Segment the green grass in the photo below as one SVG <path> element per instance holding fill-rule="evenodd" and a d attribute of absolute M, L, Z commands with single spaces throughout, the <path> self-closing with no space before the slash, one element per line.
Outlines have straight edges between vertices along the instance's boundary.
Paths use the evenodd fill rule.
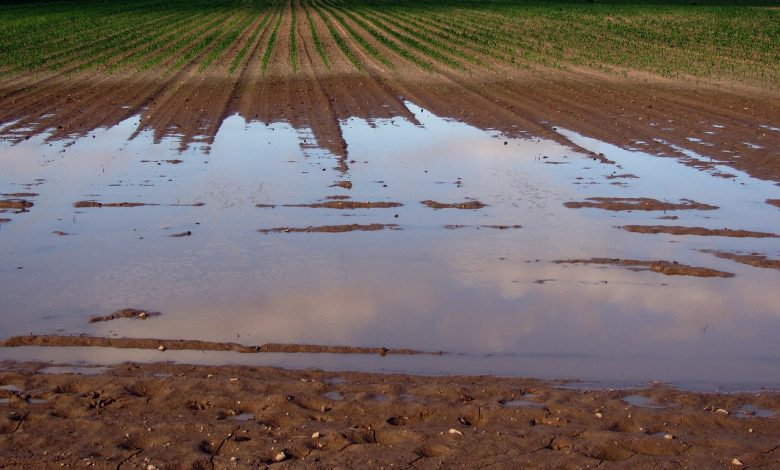
<path fill-rule="evenodd" d="M 672 0 L 401 0 L 94 0 L 5 0 L 0 9 L 0 77 L 30 72 L 57 73 L 92 70 L 114 73 L 126 70 L 191 67 L 200 74 L 225 63 L 225 73 L 231 76 L 250 55 L 264 74 L 280 36 L 289 35 L 290 72 L 301 73 L 302 60 L 313 60 L 312 67 L 330 68 L 340 53 L 359 70 L 372 63 L 399 70 L 410 67 L 428 70 L 493 68 L 500 64 L 515 66 L 585 67 L 619 74 L 632 69 L 674 77 L 693 76 L 738 80 L 775 87 L 780 86 L 780 13 L 776 1 Z M 272 28 L 262 51 L 258 49 L 258 35 Z M 324 25 L 332 41 L 318 33 L 317 24 Z M 316 52 L 318 59 L 300 54 L 303 47 Z M 306 14 L 306 26 L 298 28 L 298 14 Z M 292 25 L 279 31 L 284 14 Z M 327 51 L 334 42 L 337 49 Z"/>

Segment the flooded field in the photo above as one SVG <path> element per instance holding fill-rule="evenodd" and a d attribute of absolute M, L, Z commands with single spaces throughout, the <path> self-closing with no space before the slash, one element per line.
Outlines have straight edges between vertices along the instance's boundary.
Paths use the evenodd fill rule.
<path fill-rule="evenodd" d="M 780 323 L 780 230 L 777 185 L 713 162 L 694 139 L 669 159 L 648 154 L 644 140 L 621 148 L 546 122 L 560 139 L 517 136 L 460 122 L 406 100 L 403 113 L 375 119 L 351 118 L 337 121 L 338 132 L 325 135 L 287 121 L 248 122 L 238 115 L 227 117 L 212 137 L 192 137 L 184 148 L 180 137 L 143 129 L 139 115 L 70 139 L 44 132 L 2 143 L 0 251 L 0 328 L 4 338 L 29 335 L 76 335 L 163 340 L 181 339 L 245 345 L 283 344 L 388 348 L 391 354 L 240 353 L 224 351 L 114 349 L 28 346 L 0 349 L 0 359 L 101 362 L 177 360 L 207 364 L 262 364 L 342 370 L 395 371 L 432 374 L 492 374 L 637 383 L 660 379 L 690 386 L 751 388 L 780 385 L 777 339 Z M 715 121 L 697 123 L 714 136 L 730 131 Z M 89 321 L 128 307 L 139 310 L 102 321 Z M 392 354 L 396 350 L 445 353 L 440 355 Z M 330 134 L 344 140 L 336 152 Z"/>

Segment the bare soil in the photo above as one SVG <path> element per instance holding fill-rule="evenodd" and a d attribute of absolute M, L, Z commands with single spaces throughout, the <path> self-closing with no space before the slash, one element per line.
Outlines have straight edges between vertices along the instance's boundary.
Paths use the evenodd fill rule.
<path fill-rule="evenodd" d="M 772 259 L 761 253 L 752 253 L 748 254 L 711 250 L 700 250 L 700 251 L 713 254 L 718 257 L 731 260 L 737 262 L 755 267 L 766 268 L 780 270 L 780 259 Z"/>
<path fill-rule="evenodd" d="M 420 203 L 434 209 L 456 209 L 473 210 L 480 209 L 487 206 L 487 205 L 476 200 L 458 203 L 443 203 L 431 200 L 425 200 Z"/>
<path fill-rule="evenodd" d="M 693 393 L 660 386 L 642 390 L 593 391 L 558 388 L 558 384 L 536 380 L 487 377 L 423 377 L 402 375 L 283 370 L 268 368 L 125 364 L 102 370 L 81 369 L 86 375 L 47 373 L 48 364 L 5 363 L 0 371 L 0 401 L 0 466 L 17 469 L 80 468 L 87 466 L 100 469 L 307 468 L 406 467 L 475 468 L 486 465 L 501 468 L 593 468 L 598 466 L 644 468 L 739 468 L 734 461 L 751 468 L 773 468 L 780 457 L 780 420 L 739 412 L 744 405 L 779 411 L 780 394 L 773 392 L 735 394 Z M 655 404 L 649 407 L 632 406 L 622 399 L 639 394 Z"/>
<path fill-rule="evenodd" d="M 724 229 L 709 229 L 701 227 L 668 226 L 660 225 L 655 225 L 651 226 L 645 225 L 626 225 L 621 227 L 627 231 L 637 233 L 655 234 L 662 233 L 677 235 L 717 236 L 740 238 L 776 238 L 780 236 L 773 233 L 734 229 L 722 228 Z"/>
<path fill-rule="evenodd" d="M 260 229 L 259 232 L 267 234 L 270 233 L 343 233 L 357 231 L 379 231 L 388 229 L 391 230 L 402 230 L 397 224 L 381 224 L 376 223 L 372 224 L 353 224 L 337 225 L 311 226 L 302 228 L 286 227 L 282 227 L 267 229 Z"/>
<path fill-rule="evenodd" d="M 656 261 L 613 258 L 592 258 L 588 259 L 580 259 L 558 260 L 553 262 L 560 264 L 590 264 L 613 265 L 625 267 L 634 270 L 648 270 L 666 275 L 674 275 L 704 277 L 718 277 L 727 278 L 734 277 L 733 273 L 721 271 L 704 267 L 699 267 L 687 265 L 673 261 Z"/>
<path fill-rule="evenodd" d="M 648 211 L 692 210 L 715 210 L 719 207 L 684 199 L 677 203 L 662 201 L 650 198 L 622 198 L 600 197 L 593 197 L 583 201 L 575 201 L 563 203 L 565 207 L 572 208 L 595 208 L 613 211 L 631 211 L 635 210 Z"/>
<path fill-rule="evenodd" d="M 103 322 L 121 318 L 130 318 L 145 319 L 149 317 L 159 316 L 162 313 L 137 309 L 127 308 L 116 311 L 109 315 L 103 316 L 94 316 L 89 319 L 89 323 Z"/>

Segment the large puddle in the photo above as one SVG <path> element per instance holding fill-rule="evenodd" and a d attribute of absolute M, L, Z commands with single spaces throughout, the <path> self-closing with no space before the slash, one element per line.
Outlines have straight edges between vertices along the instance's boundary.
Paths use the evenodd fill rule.
<path fill-rule="evenodd" d="M 285 360 L 276 356 L 119 350 L 107 358 L 102 350 L 1 349 L 0 359 L 147 360 L 179 359 L 194 362 L 229 362 L 429 373 L 488 373 L 597 380 L 695 382 L 738 386 L 780 385 L 780 270 L 741 263 L 732 254 L 780 257 L 780 228 L 778 209 L 765 201 L 780 198 L 778 186 L 723 167 L 702 171 L 677 160 L 614 147 L 562 129 L 557 131 L 579 146 L 614 162 L 610 165 L 549 140 L 507 138 L 438 116 L 407 102 L 417 122 L 402 119 L 342 121 L 341 128 L 349 150 L 346 161 L 316 146 L 312 134 L 283 123 L 247 124 L 238 115 L 225 120 L 211 145 L 182 150 L 174 137 L 155 142 L 152 131 L 136 134 L 137 117 L 70 142 L 47 141 L 45 135 L 0 147 L 0 192 L 35 204 L 0 213 L 0 259 L 0 330 L 3 336 L 52 333 L 149 338 L 184 338 L 247 344 L 292 343 L 400 348 L 449 352 L 446 356 L 358 357 L 304 355 Z M 90 317 L 129 307 L 161 312 L 160 316 L 89 323 Z M 679 206 L 657 211 L 634 198 L 649 198 Z M 633 210 L 606 210 L 593 202 L 640 204 Z M 707 278 L 680 271 L 672 262 L 706 269 Z M 720 229 L 749 231 L 748 236 L 734 237 Z M 688 149 L 687 159 L 704 159 Z"/>

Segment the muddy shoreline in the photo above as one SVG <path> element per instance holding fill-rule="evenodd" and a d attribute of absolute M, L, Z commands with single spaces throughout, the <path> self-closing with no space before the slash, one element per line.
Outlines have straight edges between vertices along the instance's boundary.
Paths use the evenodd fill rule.
<path fill-rule="evenodd" d="M 780 457 L 776 437 L 780 432 L 780 393 L 773 392 L 723 394 L 686 392 L 660 385 L 638 390 L 582 390 L 565 383 L 490 377 L 425 377 L 404 375 L 285 370 L 266 367 L 216 367 L 163 364 L 126 364 L 110 367 L 54 367 L 50 364 L 5 362 L 0 373 L 0 465 L 10 468 L 92 467 L 97 468 L 308 468 L 370 466 L 507 467 L 549 468 L 564 465 L 588 468 L 599 466 L 733 468 L 773 466 Z"/>

